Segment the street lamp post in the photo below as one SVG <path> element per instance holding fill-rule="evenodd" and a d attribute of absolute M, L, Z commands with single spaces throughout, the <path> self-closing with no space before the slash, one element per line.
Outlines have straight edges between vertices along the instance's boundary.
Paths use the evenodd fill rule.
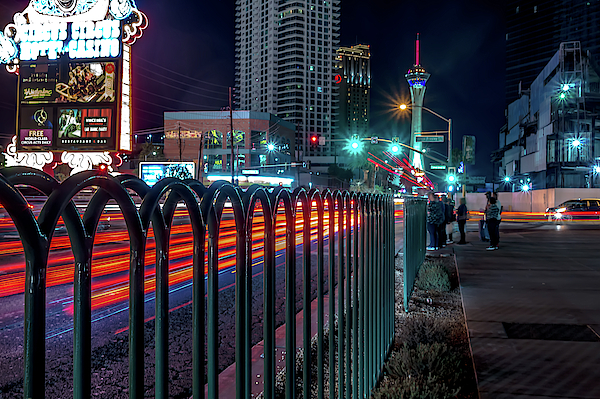
<path fill-rule="evenodd" d="M 443 132 L 448 134 L 448 156 L 447 154 L 448 161 L 446 162 L 451 163 L 451 153 L 452 143 L 451 134 L 452 122 L 451 118 L 446 118 L 434 111 L 424 106 L 420 105 L 414 105 L 410 107 L 418 107 L 432 114 L 448 123 L 448 130 Z M 401 104 L 399 107 L 400 110 L 405 110 L 409 107 L 405 104 Z M 425 134 L 438 133 L 438 131 L 431 132 L 420 132 L 420 134 Z"/>

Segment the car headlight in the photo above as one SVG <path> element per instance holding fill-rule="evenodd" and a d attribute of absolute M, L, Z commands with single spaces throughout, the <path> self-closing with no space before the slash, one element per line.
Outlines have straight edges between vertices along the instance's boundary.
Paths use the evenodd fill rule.
<path fill-rule="evenodd" d="M 566 207 L 561 207 L 563 208 L 559 208 L 555 211 L 558 213 L 561 213 L 565 211 L 566 211 Z"/>
<path fill-rule="evenodd" d="M 556 212 L 554 215 L 555 218 L 557 219 L 561 219 L 562 217 L 562 213 L 560 212 Z"/>

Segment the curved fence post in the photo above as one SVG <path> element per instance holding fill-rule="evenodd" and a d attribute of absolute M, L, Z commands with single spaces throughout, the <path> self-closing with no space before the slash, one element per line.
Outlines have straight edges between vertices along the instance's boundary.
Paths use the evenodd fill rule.
<path fill-rule="evenodd" d="M 295 206 L 292 202 L 293 196 L 281 187 L 273 190 L 271 203 L 273 208 L 273 213 L 275 221 L 277 217 L 279 202 L 283 201 L 286 223 L 286 246 L 285 275 L 286 281 L 285 286 L 285 303 L 286 337 L 285 341 L 286 353 L 286 384 L 285 395 L 287 399 L 292 399 L 296 397 L 296 371 L 295 367 L 296 351 L 296 316 L 295 307 L 296 273 L 295 214 L 294 212 Z"/>
<path fill-rule="evenodd" d="M 17 189 L 13 187 L 5 177 L 0 174 L 0 202 L 11 217 L 19 233 L 25 253 L 25 271 L 26 275 L 25 288 L 24 357 L 24 398 L 43 398 L 45 394 L 45 330 L 46 274 L 49 241 L 40 229 L 38 224 L 25 199 Z"/>
<path fill-rule="evenodd" d="M 235 340 L 236 398 L 241 399 L 251 396 L 251 342 L 254 220 L 259 200 L 264 224 L 264 249 L 263 268 L 264 398 L 271 399 L 275 396 L 276 358 L 276 230 L 278 214 L 285 216 L 285 335 L 286 399 L 297 396 L 296 363 L 297 271 L 302 274 L 303 350 L 302 395 L 311 396 L 311 382 L 316 378 L 316 397 L 325 398 L 325 311 L 329 320 L 329 399 L 368 396 L 378 380 L 394 335 L 394 205 L 392 197 L 386 195 L 297 189 L 292 192 L 281 187 L 270 190 L 256 185 L 244 190 L 225 182 L 216 182 L 207 188 L 195 180 L 163 179 L 151 188 L 135 176 L 110 176 L 91 171 L 75 174 L 60 184 L 46 173 L 26 168 L 7 168 L 0 171 L 0 201 L 14 221 L 25 249 L 25 356 L 24 390 L 26 397 L 43 398 L 45 391 L 45 347 L 46 275 L 50 243 L 60 216 L 67 227 L 75 261 L 74 288 L 74 398 L 85 398 L 91 396 L 91 273 L 94 238 L 108 200 L 115 200 L 121 209 L 130 239 L 129 282 L 129 398 L 144 396 L 144 261 L 148 231 L 152 225 L 156 244 L 156 267 L 155 398 L 163 399 L 169 396 L 168 364 L 169 328 L 169 240 L 177 206 L 182 200 L 190 219 L 193 238 L 192 311 L 193 398 L 205 397 L 205 348 L 208 360 L 208 398 L 219 397 L 219 236 L 225 206 L 232 205 L 236 239 L 235 294 Z M 405 215 L 406 263 L 424 255 L 419 246 L 424 242 L 424 202 L 418 202 L 415 218 L 409 200 Z M 47 199 L 37 220 L 16 185 L 28 185 L 46 195 Z M 317 370 L 315 377 L 311 373 L 312 305 L 313 284 L 316 284 Z M 96 189 L 81 219 L 72 199 L 81 191 L 91 186 Z M 313 266 L 312 251 L 312 215 L 316 210 L 316 282 L 312 281 Z M 297 218 L 302 218 L 302 271 L 297 269 Z M 329 262 L 325 272 L 325 235 L 329 240 Z M 139 212 L 131 195 L 141 197 Z M 411 235 L 419 243 L 411 253 Z M 325 309 L 325 291 L 330 305 Z M 204 243 L 208 231 L 208 248 Z M 205 250 L 209 259 L 205 265 Z"/>

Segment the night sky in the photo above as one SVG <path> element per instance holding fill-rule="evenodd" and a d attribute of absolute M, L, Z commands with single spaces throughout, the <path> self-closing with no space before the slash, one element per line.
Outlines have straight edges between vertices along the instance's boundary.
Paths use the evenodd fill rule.
<path fill-rule="evenodd" d="M 393 111 L 393 104 L 411 100 L 404 74 L 415 62 L 415 38 L 417 31 L 421 36 L 421 65 L 431 74 L 423 105 L 452 120 L 454 147 L 460 147 L 462 135 L 477 136 L 476 164 L 468 170 L 470 174 L 492 176 L 490 152 L 498 147 L 498 133 L 504 122 L 504 45 L 505 41 L 503 3 L 495 1 L 422 1 L 414 2 L 379 0 L 342 0 L 340 38 L 342 47 L 361 43 L 370 45 L 372 54 L 371 135 L 382 137 L 400 136 L 403 142 L 407 141 L 410 130 L 410 119 Z M 227 87 L 234 84 L 234 1 L 159 1 L 137 0 L 137 7 L 148 16 L 150 23 L 142 38 L 133 47 L 134 131 L 161 127 L 163 110 L 215 110 L 227 105 Z M 0 144 L 5 145 L 15 129 L 16 101 L 16 77 L 1 69 L 0 74 Z M 28 4 L 27 0 L 0 0 L 0 29 L 9 23 L 14 13 L 23 10 Z M 423 112 L 423 131 L 445 130 L 448 124 Z M 439 144 L 432 148 L 446 155 L 446 144 Z"/>

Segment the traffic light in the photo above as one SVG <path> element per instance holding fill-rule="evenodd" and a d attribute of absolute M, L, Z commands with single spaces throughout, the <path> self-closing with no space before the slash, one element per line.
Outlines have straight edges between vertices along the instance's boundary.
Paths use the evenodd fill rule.
<path fill-rule="evenodd" d="M 358 152 L 360 149 L 360 139 L 358 135 L 352 135 L 350 142 L 350 151 L 353 152 Z"/>
<path fill-rule="evenodd" d="M 399 138 L 397 137 L 393 137 L 392 139 L 392 143 L 390 147 L 390 151 L 392 154 L 396 154 L 400 152 Z"/>
<path fill-rule="evenodd" d="M 312 134 L 310 138 L 310 143 L 311 147 L 316 148 L 319 143 L 319 136 L 321 135 Z"/>
<path fill-rule="evenodd" d="M 454 167 L 448 167 L 448 173 L 446 178 L 448 182 L 453 184 L 457 181 L 456 172 L 456 168 Z"/>

